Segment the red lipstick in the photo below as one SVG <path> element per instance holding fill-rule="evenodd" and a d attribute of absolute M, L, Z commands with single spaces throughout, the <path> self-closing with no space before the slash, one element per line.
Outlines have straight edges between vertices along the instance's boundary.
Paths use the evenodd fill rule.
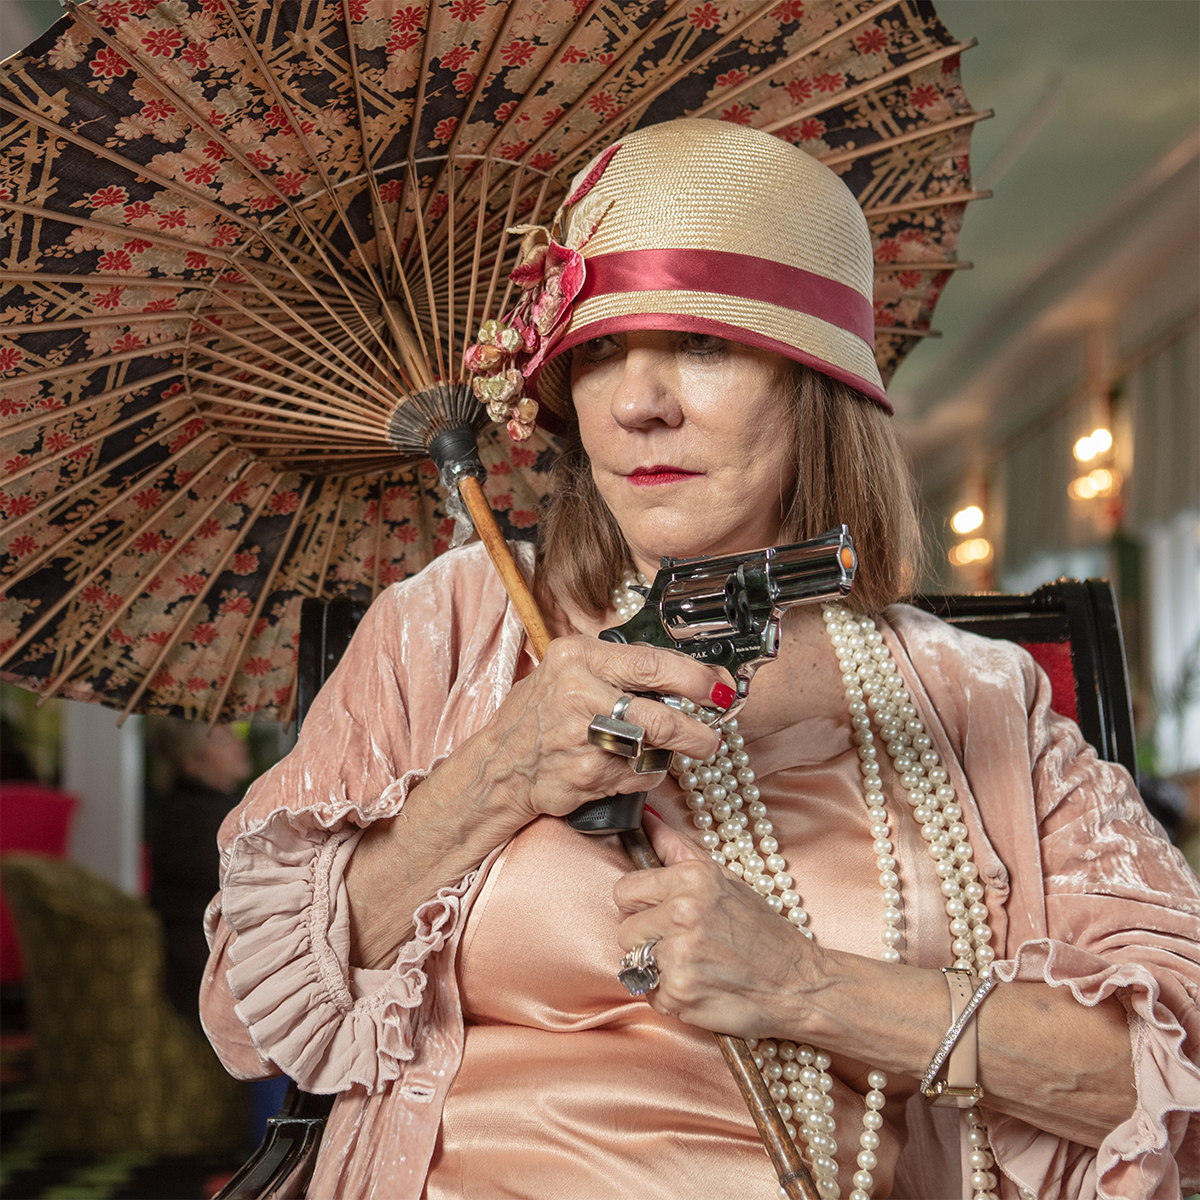
<path fill-rule="evenodd" d="M 636 486 L 655 486 L 677 482 L 696 477 L 700 474 L 669 465 L 656 464 L 650 466 L 638 467 L 627 475 L 628 482 Z"/>

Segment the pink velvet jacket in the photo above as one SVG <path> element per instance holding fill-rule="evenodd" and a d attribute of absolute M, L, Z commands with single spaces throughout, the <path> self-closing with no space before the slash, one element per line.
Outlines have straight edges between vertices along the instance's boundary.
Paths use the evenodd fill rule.
<path fill-rule="evenodd" d="M 209 911 L 207 927 L 212 953 L 200 1004 L 206 1030 L 229 1071 L 243 1079 L 283 1070 L 312 1092 L 343 1094 L 330 1117 L 311 1196 L 419 1198 L 464 1040 L 454 959 L 470 906 L 492 861 L 419 907 L 413 936 L 389 971 L 350 966 L 344 869 L 364 825 L 402 810 L 408 792 L 495 710 L 512 684 L 524 635 L 480 546 L 443 556 L 419 576 L 388 589 L 371 608 L 340 667 L 316 700 L 294 752 L 256 783 L 220 832 L 224 886 Z M 1004 1197 L 1176 1197 L 1200 1187 L 1200 883 L 1148 816 L 1126 771 L 1097 758 L 1073 724 L 1050 711 L 1048 680 L 1021 648 L 961 633 L 914 609 L 895 605 L 879 625 L 956 790 L 987 891 L 1000 979 L 1040 979 L 1090 1006 L 1115 993 L 1129 1013 L 1138 1097 L 1136 1111 L 1095 1150 L 1047 1134 L 1011 1117 L 988 1113 Z M 908 1147 L 896 1189 L 927 1197 L 961 1194 L 934 1142 L 944 1122 L 912 1104 Z"/>

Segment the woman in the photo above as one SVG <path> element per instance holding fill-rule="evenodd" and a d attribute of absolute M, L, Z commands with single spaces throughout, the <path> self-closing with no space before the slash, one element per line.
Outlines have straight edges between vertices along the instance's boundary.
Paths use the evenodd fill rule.
<path fill-rule="evenodd" d="M 775 1195 L 772 1172 L 708 1030 L 752 1038 L 825 1196 L 1168 1195 L 1197 1170 L 1192 1112 L 1200 1102 L 1196 880 L 1147 819 L 1125 772 L 1096 759 L 1073 725 L 1048 711 L 1048 682 L 1019 649 L 960 634 L 894 602 L 914 581 L 917 524 L 871 351 L 871 250 L 863 215 L 835 176 L 783 141 L 724 123 L 683 120 L 635 132 L 580 172 L 554 231 L 529 234 L 518 278 L 528 289 L 515 356 L 486 355 L 494 410 L 519 435 L 532 410 L 502 388 L 515 364 L 568 431 L 556 499 L 538 555 L 536 582 L 557 638 L 539 665 L 477 547 L 447 556 L 379 599 L 307 719 L 299 744 L 224 826 L 225 888 L 209 915 L 213 955 L 203 1005 L 210 1034 L 232 1072 L 253 1077 L 276 1064 L 310 1090 L 339 1092 L 312 1187 L 313 1196 Z M 652 777 L 650 831 L 665 868 L 634 874 L 615 839 L 583 839 L 558 819 L 586 801 L 647 786 L 624 760 L 587 743 L 588 722 L 638 691 L 675 694 L 718 717 L 732 697 L 725 676 L 678 654 L 595 639 L 636 601 L 621 572 L 654 573 L 661 555 L 717 554 L 795 540 L 849 523 L 861 558 L 852 606 L 789 612 L 779 661 L 758 672 L 746 708 L 718 734 L 686 713 L 636 696 L 623 715 L 676 755 L 677 778 Z M 954 1050 L 950 1082 L 963 1112 L 926 1104 L 917 1085 L 964 999 L 990 975 L 1000 979 Z M 660 979 L 644 998 L 629 996 L 615 978 L 619 956 L 645 946 Z"/>

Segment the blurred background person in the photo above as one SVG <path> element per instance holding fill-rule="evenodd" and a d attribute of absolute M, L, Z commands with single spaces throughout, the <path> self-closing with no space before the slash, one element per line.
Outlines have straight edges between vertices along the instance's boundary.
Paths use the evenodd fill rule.
<path fill-rule="evenodd" d="M 149 717 L 145 728 L 149 792 L 146 813 L 146 831 L 150 872 L 149 901 L 161 917 L 164 929 L 165 989 L 174 1007 L 189 1020 L 199 1025 L 198 996 L 208 951 L 203 930 L 204 911 L 218 888 L 219 853 L 215 837 L 223 818 L 240 800 L 253 768 L 246 742 L 231 725 L 218 725 L 210 729 L 204 724 L 166 717 Z"/>

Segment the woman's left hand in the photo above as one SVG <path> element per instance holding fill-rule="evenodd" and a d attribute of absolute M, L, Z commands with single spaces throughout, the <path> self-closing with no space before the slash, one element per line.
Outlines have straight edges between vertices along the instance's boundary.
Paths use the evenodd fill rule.
<path fill-rule="evenodd" d="M 794 1007 L 806 977 L 811 977 L 818 948 L 786 920 L 769 909 L 763 899 L 676 831 L 647 814 L 645 827 L 664 866 L 660 869 L 629 872 L 617 882 L 613 895 L 623 919 L 619 928 L 619 944 L 627 951 L 653 939 L 661 983 L 645 997 L 656 1010 L 702 1028 L 749 1038 L 763 1037 L 796 1023 Z"/>

